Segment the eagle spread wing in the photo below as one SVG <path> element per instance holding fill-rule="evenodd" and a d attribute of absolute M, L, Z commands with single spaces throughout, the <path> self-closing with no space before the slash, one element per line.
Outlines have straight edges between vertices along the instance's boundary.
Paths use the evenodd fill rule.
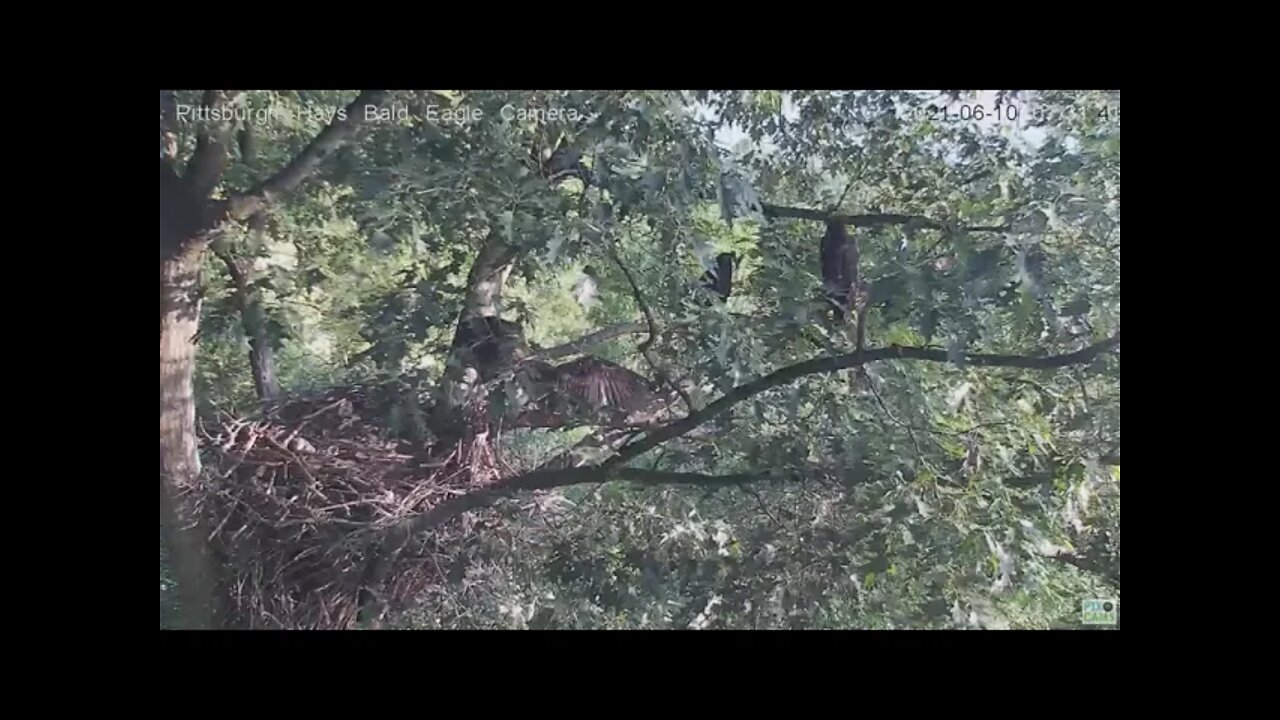
<path fill-rule="evenodd" d="M 641 409 L 654 397 L 646 377 L 618 365 L 588 356 L 554 368 L 555 384 L 557 390 L 565 396 L 597 410 L 609 408 L 629 412 Z"/>

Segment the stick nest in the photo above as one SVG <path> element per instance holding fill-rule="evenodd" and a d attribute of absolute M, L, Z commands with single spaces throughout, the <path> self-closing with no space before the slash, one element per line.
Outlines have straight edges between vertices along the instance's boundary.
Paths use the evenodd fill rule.
<path fill-rule="evenodd" d="M 200 499 L 202 519 L 212 531 L 210 540 L 224 567 L 230 568 L 228 593 L 237 624 L 255 628 L 347 629 L 366 619 L 380 619 L 389 609 L 406 606 L 447 573 L 437 562 L 435 549 L 469 534 L 475 517 L 433 529 L 426 537 L 404 537 L 409 521 L 445 501 L 498 479 L 503 469 L 492 442 L 484 431 L 470 432 L 449 445 L 424 448 L 389 437 L 385 429 L 385 393 L 367 387 L 336 389 L 318 397 L 291 401 L 253 419 L 224 417 L 216 434 L 206 434 L 204 463 L 211 479 Z M 486 408 L 468 408 L 471 417 L 481 417 Z"/>

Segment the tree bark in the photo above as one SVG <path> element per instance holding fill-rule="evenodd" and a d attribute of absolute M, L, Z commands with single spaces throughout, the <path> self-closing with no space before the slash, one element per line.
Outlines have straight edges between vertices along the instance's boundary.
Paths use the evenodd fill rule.
<path fill-rule="evenodd" d="M 195 629 L 214 628 L 220 624 L 224 611 L 220 608 L 216 564 L 202 540 L 205 536 L 192 493 L 200 484 L 200 462 L 196 440 L 195 409 L 192 378 L 195 355 L 195 337 L 199 318 L 198 281 L 201 253 L 189 251 L 177 254 L 160 264 L 160 521 L 169 542 L 182 610 L 182 626 Z"/>
<path fill-rule="evenodd" d="M 476 316 L 490 317 L 498 315 L 502 291 L 517 254 L 516 248 L 507 244 L 496 229 L 489 234 L 469 274 L 468 281 L 468 296 L 462 315 L 464 319 Z"/>
<path fill-rule="evenodd" d="M 279 393 L 279 388 L 275 370 L 272 346 L 265 333 L 250 331 L 250 359 L 256 393 L 260 400 L 267 401 L 274 399 Z M 246 310 L 247 319 L 252 313 Z M 257 308 L 259 315 L 261 310 L 259 305 Z M 248 320 L 246 319 L 246 329 L 248 330 Z"/>

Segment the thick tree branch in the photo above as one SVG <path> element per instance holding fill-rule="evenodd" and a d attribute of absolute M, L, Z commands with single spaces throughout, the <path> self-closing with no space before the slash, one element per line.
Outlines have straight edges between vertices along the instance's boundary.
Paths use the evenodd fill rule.
<path fill-rule="evenodd" d="M 228 208 L 230 218 L 241 220 L 248 218 L 277 197 L 297 187 L 318 168 L 321 162 L 350 140 L 364 121 L 366 106 L 375 106 L 383 100 L 388 91 L 374 90 L 365 90 L 346 109 L 345 116 L 340 115 L 314 138 L 309 145 L 283 168 L 249 192 L 233 197 Z"/>
<path fill-rule="evenodd" d="M 207 198 L 221 178 L 228 163 L 228 148 L 232 124 L 229 119 L 220 119 L 212 121 L 212 128 L 206 123 L 197 135 L 197 146 L 187 166 L 184 180 L 192 196 L 201 199 Z M 211 111 L 217 111 L 227 104 L 227 97 L 223 91 L 206 90 L 202 100 L 202 107 Z"/>
<path fill-rule="evenodd" d="M 478 316 L 496 316 L 498 312 L 498 305 L 505 282 L 517 256 L 517 249 L 506 242 L 498 229 L 494 228 L 490 232 L 469 272 L 467 283 L 467 297 L 461 317 L 465 319 Z"/>
<path fill-rule="evenodd" d="M 602 466 L 607 468 L 618 466 L 669 440 L 679 437 L 737 404 L 765 391 L 807 375 L 842 370 L 881 360 L 921 360 L 948 363 L 947 351 L 924 348 L 892 346 L 887 348 L 868 349 L 862 352 L 811 360 L 784 368 L 751 382 L 737 387 L 703 409 L 669 425 L 624 448 Z M 1113 337 L 1073 353 L 1053 356 L 963 354 L 963 364 L 978 366 L 1050 369 L 1088 363 L 1102 353 L 1121 344 L 1119 331 Z"/>
<path fill-rule="evenodd" d="M 908 359 L 947 362 L 946 351 L 921 348 L 889 347 L 840 356 L 817 359 L 785 368 L 752 382 L 738 387 L 702 410 L 652 432 L 642 440 L 626 446 L 614 457 L 598 466 L 534 471 L 502 480 L 494 486 L 454 498 L 395 528 L 391 545 L 406 541 L 415 534 L 428 530 L 464 512 L 486 506 L 519 490 L 547 489 L 585 483 L 601 483 L 613 480 L 629 480 L 653 485 L 666 483 L 723 486 L 780 477 L 767 474 L 746 474 L 713 476 L 690 473 L 671 473 L 620 467 L 625 462 L 667 441 L 686 434 L 701 424 L 754 395 L 806 375 L 841 370 L 880 360 Z M 1120 344 L 1119 332 L 1111 338 L 1071 354 L 1038 357 L 1005 355 L 965 355 L 965 362 L 973 365 L 1051 369 L 1089 362 L 1102 353 Z"/>
<path fill-rule="evenodd" d="M 391 557 L 415 535 L 429 530 L 465 512 L 487 506 L 518 491 L 548 489 L 572 485 L 627 480 L 649 485 L 682 484 L 711 487 L 722 487 L 784 476 L 763 474 L 705 475 L 694 473 L 673 473 L 619 466 L 625 462 L 669 440 L 686 434 L 702 423 L 755 395 L 809 374 L 837 371 L 879 360 L 908 359 L 948 362 L 946 351 L 923 348 L 890 347 L 834 357 L 817 359 L 782 369 L 755 381 L 738 387 L 702 410 L 651 433 L 643 439 L 626 446 L 611 459 L 597 466 L 538 470 L 502 480 L 490 487 L 453 498 L 414 518 L 397 524 L 380 542 L 379 557 Z M 965 362 L 972 365 L 1050 369 L 1088 362 L 1103 352 L 1120 344 L 1119 332 L 1115 336 L 1077 352 L 1056 356 L 964 355 Z"/>
<path fill-rule="evenodd" d="M 870 227 L 888 225 L 898 225 L 915 224 L 922 227 L 946 231 L 950 227 L 942 223 L 923 216 L 899 214 L 858 214 L 852 215 L 834 214 L 819 210 L 771 205 L 766 204 L 762 207 L 765 218 L 788 218 L 841 223 L 849 226 Z M 956 229 L 973 232 L 1000 232 L 1009 230 L 1010 224 L 995 226 L 963 226 Z"/>
<path fill-rule="evenodd" d="M 191 185 L 185 181 L 176 188 L 168 188 L 165 161 L 161 158 L 161 258 L 198 254 L 204 251 L 220 226 L 228 220 L 245 220 L 261 210 L 268 201 L 295 187 L 317 168 L 320 162 L 350 139 L 364 118 L 364 105 L 373 104 L 384 95 L 386 91 L 366 91 L 349 106 L 345 118 L 337 119 L 318 134 L 309 145 L 284 168 L 251 192 L 234 196 L 228 200 L 212 202 L 183 190 Z"/>

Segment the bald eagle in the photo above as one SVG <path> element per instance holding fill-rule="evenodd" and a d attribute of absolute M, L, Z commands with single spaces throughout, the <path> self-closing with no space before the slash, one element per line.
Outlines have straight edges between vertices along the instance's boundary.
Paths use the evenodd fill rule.
<path fill-rule="evenodd" d="M 647 378 L 621 366 L 589 355 L 557 366 L 536 358 L 526 342 L 520 324 L 493 317 L 471 317 L 460 321 L 455 334 L 453 347 L 463 367 L 474 367 L 480 381 L 487 382 L 500 377 L 505 371 L 513 370 L 524 402 L 540 404 L 544 410 L 559 414 L 609 415 L 616 420 L 651 407 L 657 396 Z"/>
<path fill-rule="evenodd" d="M 641 375 L 619 365 L 590 356 L 586 356 L 577 360 L 556 366 L 540 361 L 531 361 L 525 365 L 528 376 L 538 388 L 532 400 L 546 399 L 549 407 L 561 411 L 579 412 L 625 416 L 648 408 L 657 397 L 648 379 Z"/>
<path fill-rule="evenodd" d="M 858 249 L 856 242 L 851 242 L 844 224 L 839 222 L 828 221 L 820 247 L 820 263 L 824 293 L 828 302 L 832 305 L 836 320 L 842 322 L 852 306 L 854 288 L 857 283 Z"/>
<path fill-rule="evenodd" d="M 734 265 L 736 258 L 732 253 L 721 253 L 715 257 L 715 265 L 705 272 L 702 279 L 703 287 L 718 296 L 721 301 L 727 301 L 732 291 Z"/>
<path fill-rule="evenodd" d="M 517 323 L 490 316 L 474 316 L 460 321 L 456 329 L 452 347 L 465 365 L 475 365 L 483 381 L 491 380 L 502 371 L 530 353 L 521 326 Z"/>

